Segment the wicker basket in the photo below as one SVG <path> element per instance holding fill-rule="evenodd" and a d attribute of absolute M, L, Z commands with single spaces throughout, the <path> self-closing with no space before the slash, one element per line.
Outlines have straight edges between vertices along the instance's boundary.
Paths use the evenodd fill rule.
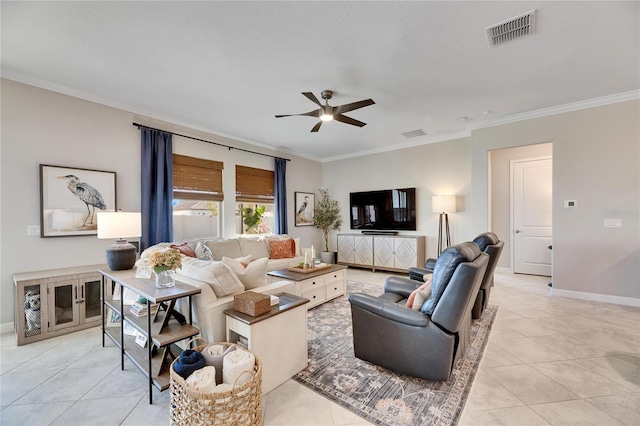
<path fill-rule="evenodd" d="M 218 393 L 206 393 L 197 391 L 190 387 L 182 377 L 174 371 L 173 365 L 175 361 L 171 364 L 170 371 L 170 424 L 178 426 L 205 425 L 262 425 L 262 417 L 261 401 L 262 391 L 262 364 L 258 357 L 255 357 L 255 367 L 250 380 L 242 385 L 234 385 L 232 390 Z M 208 345 L 204 344 L 193 348 L 201 352 Z M 233 344 L 226 342 L 215 343 L 227 347 Z M 245 350 L 239 347 L 235 350 Z M 246 372 L 242 374 L 252 374 Z"/>
<path fill-rule="evenodd" d="M 250 291 L 244 292 L 234 296 L 234 310 L 252 316 L 258 316 L 271 311 L 270 296 Z"/>

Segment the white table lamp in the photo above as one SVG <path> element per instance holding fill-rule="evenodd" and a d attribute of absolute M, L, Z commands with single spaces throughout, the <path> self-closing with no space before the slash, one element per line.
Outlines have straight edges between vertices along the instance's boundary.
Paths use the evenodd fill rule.
<path fill-rule="evenodd" d="M 134 266 L 136 259 L 136 247 L 127 242 L 125 238 L 136 238 L 141 236 L 141 213 L 137 212 L 98 212 L 97 217 L 98 239 L 115 239 L 114 244 L 106 249 L 106 256 L 107 264 L 111 270 L 121 270 L 130 269 Z"/>

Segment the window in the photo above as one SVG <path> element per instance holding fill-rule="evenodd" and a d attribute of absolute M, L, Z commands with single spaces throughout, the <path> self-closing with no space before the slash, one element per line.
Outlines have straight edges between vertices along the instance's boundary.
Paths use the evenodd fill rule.
<path fill-rule="evenodd" d="M 273 233 L 274 227 L 274 171 L 236 165 L 236 230 L 238 234 L 268 234 Z"/>
<path fill-rule="evenodd" d="M 178 241 L 203 237 L 220 237 L 220 219 L 221 203 L 224 197 L 222 187 L 222 178 L 223 162 L 208 160 L 174 154 L 173 159 L 173 212 L 174 240 Z"/>

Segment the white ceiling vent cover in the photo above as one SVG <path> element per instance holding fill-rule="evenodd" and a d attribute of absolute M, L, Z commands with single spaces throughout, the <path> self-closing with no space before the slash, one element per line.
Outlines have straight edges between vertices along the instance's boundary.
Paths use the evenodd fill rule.
<path fill-rule="evenodd" d="M 400 133 L 406 138 L 412 138 L 426 135 L 426 134 L 422 129 L 419 129 L 411 131 Z"/>
<path fill-rule="evenodd" d="M 486 29 L 487 34 L 490 47 L 495 47 L 525 36 L 535 33 L 535 10 L 529 12 L 487 28 Z"/>

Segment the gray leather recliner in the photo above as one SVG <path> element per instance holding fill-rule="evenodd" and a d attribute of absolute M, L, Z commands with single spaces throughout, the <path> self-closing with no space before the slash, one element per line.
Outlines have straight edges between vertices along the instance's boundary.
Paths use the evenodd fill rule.
<path fill-rule="evenodd" d="M 504 246 L 504 242 L 500 240 L 495 233 L 490 232 L 486 232 L 477 236 L 473 241 L 478 246 L 480 250 L 486 253 L 490 256 L 488 265 L 475 302 L 472 312 L 472 319 L 479 319 L 483 311 L 487 307 L 491 290 L 494 280 L 494 272 Z M 417 281 L 424 282 L 424 275 L 432 273 L 436 260 L 431 258 L 426 260 L 425 268 L 421 268 L 413 267 L 408 269 L 410 278 Z"/>
<path fill-rule="evenodd" d="M 353 337 L 355 357 L 401 373 L 429 380 L 447 381 L 455 363 L 466 351 L 470 339 L 471 311 L 490 256 L 480 251 L 477 245 L 467 242 L 450 247 L 443 251 L 436 262 L 433 273 L 432 293 L 419 312 L 406 307 L 406 299 L 421 284 L 417 281 L 399 277 L 389 277 L 385 284 L 385 293 L 378 297 L 360 293 L 349 293 L 353 323 Z"/>

